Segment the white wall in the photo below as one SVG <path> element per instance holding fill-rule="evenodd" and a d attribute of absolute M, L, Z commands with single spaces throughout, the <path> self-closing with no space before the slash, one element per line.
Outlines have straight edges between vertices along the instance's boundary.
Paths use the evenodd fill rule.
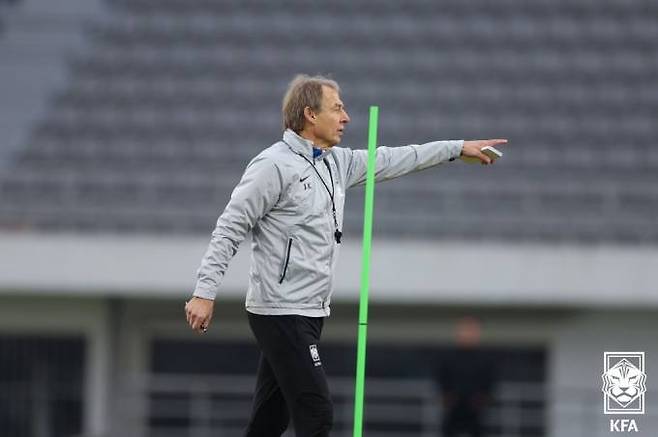
<path fill-rule="evenodd" d="M 373 246 L 370 298 L 375 302 L 400 303 L 433 303 L 507 305 L 560 305 L 585 308 L 601 307 L 658 308 L 658 287 L 651 274 L 658 263 L 658 247 L 540 245 L 520 244 L 376 241 Z M 77 293 L 82 295 L 184 297 L 189 295 L 194 285 L 196 271 L 210 238 L 125 235 L 101 235 L 5 233 L 0 235 L 0 291 L 20 290 L 25 293 Z M 357 301 L 359 293 L 361 258 L 360 242 L 349 242 L 342 246 L 335 282 L 335 301 Z M 247 286 L 250 252 L 247 240 L 232 262 L 220 290 L 221 296 L 243 299 Z"/>

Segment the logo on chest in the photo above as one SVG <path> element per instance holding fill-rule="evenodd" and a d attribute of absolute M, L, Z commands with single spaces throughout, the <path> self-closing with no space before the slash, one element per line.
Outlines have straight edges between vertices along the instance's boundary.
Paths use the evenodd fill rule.
<path fill-rule="evenodd" d="M 310 190 L 312 186 L 310 181 L 306 182 L 306 180 L 312 175 L 308 175 L 308 176 L 302 178 L 301 176 L 299 180 L 303 185 L 304 192 L 305 191 Z"/>

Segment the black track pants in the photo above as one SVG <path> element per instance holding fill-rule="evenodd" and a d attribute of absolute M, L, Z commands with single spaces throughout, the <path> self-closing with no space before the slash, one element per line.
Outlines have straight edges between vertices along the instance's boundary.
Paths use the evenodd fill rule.
<path fill-rule="evenodd" d="M 285 431 L 291 418 L 295 429 L 296 437 L 321 437 L 328 436 L 333 423 L 333 408 L 324 371 L 319 353 L 319 344 L 323 323 L 323 318 L 308 317 L 296 315 L 277 315 L 267 316 L 248 313 L 249 323 L 261 351 L 252 411 L 246 433 L 246 437 L 278 437 Z"/>

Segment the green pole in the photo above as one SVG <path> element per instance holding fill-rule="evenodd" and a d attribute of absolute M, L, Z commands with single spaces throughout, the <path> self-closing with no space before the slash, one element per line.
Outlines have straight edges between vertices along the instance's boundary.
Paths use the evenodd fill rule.
<path fill-rule="evenodd" d="M 353 437 L 361 437 L 363 429 L 363 413 L 367 333 L 368 307 L 368 296 L 370 272 L 370 263 L 372 232 L 374 198 L 376 151 L 378 116 L 378 106 L 371 106 L 369 114 L 368 157 L 367 165 L 363 236 L 361 282 L 360 293 L 358 335 L 355 393 L 354 428 Z"/>

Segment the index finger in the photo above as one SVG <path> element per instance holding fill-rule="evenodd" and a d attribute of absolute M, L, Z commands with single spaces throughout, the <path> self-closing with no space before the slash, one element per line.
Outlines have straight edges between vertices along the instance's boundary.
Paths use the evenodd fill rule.
<path fill-rule="evenodd" d="M 489 144 L 487 145 L 496 145 L 505 144 L 509 141 L 506 139 L 490 139 L 485 141 Z"/>

